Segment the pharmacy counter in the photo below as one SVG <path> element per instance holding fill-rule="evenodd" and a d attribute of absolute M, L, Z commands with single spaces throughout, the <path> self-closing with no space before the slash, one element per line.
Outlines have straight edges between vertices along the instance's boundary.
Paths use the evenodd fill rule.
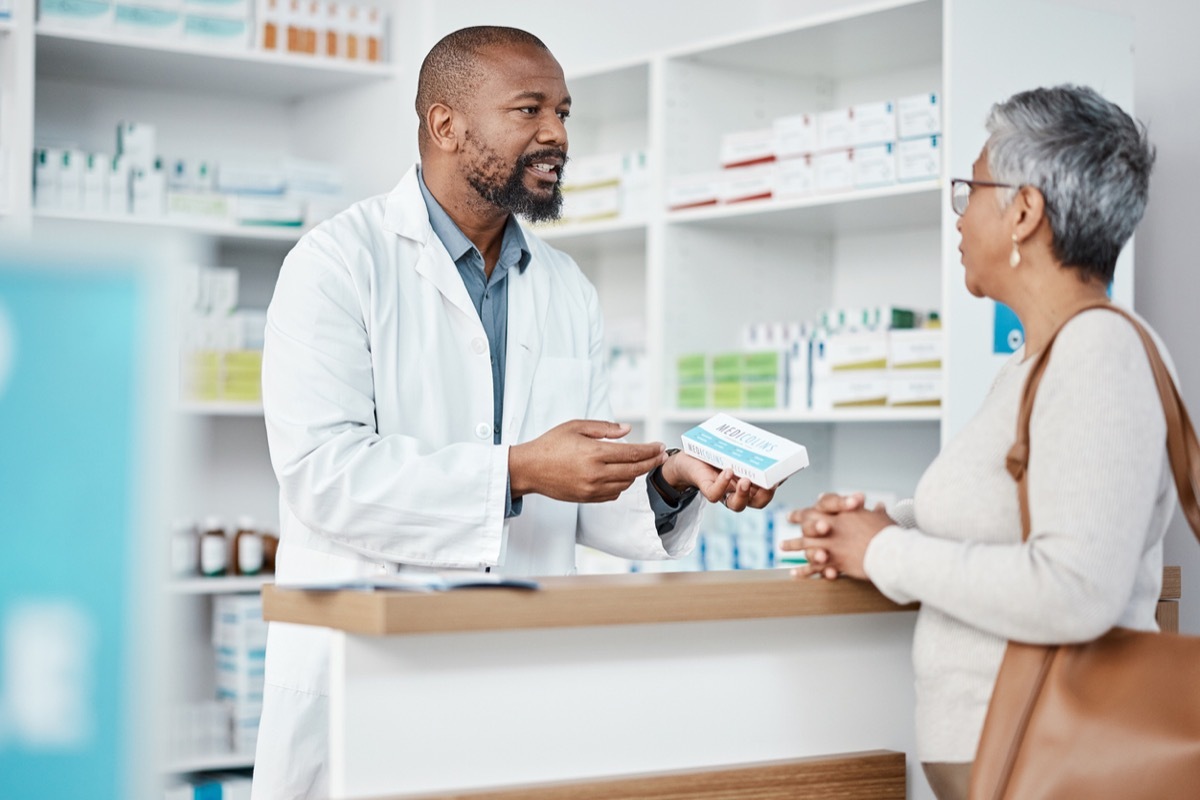
<path fill-rule="evenodd" d="M 884 750 L 908 753 L 909 797 L 930 798 L 922 780 L 913 782 L 913 694 L 910 646 L 916 614 L 887 600 L 871 586 L 853 581 L 794 581 L 786 570 L 618 575 L 541 579 L 539 591 L 487 588 L 434 593 L 379 591 L 308 592 L 265 586 L 262 596 L 266 619 L 334 629 L 329 760 L 333 797 L 465 796 L 479 790 L 770 762 Z M 827 796 L 869 796 L 843 786 Z M 883 789 L 870 797 L 904 797 Z"/>

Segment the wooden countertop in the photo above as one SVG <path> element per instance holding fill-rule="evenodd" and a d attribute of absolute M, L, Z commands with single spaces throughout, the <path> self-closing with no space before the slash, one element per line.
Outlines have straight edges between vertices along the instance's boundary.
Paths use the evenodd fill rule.
<path fill-rule="evenodd" d="M 836 581 L 793 579 L 787 569 L 762 570 L 575 576 L 538 579 L 539 591 L 489 587 L 429 593 L 398 591 L 306 591 L 267 586 L 263 587 L 263 615 L 266 620 L 315 625 L 366 635 L 387 635 L 703 621 L 913 611 L 917 605 L 897 606 L 869 584 L 844 578 Z"/>

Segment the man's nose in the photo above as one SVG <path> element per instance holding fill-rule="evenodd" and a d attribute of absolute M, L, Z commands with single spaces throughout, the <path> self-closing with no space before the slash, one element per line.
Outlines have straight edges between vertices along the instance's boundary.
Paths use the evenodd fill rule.
<path fill-rule="evenodd" d="M 548 145 L 556 145 L 565 148 L 568 138 L 564 121 L 555 113 L 550 113 L 539 128 L 538 139 L 539 144 Z"/>

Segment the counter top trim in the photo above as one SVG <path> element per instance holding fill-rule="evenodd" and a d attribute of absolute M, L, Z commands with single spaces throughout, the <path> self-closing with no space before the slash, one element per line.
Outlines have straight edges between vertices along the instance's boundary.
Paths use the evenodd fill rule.
<path fill-rule="evenodd" d="M 541 578 L 539 591 L 498 588 L 479 588 L 430 593 L 395 591 L 305 591 L 268 585 L 263 588 L 263 615 L 265 620 L 322 626 L 362 635 L 392 635 L 685 622 L 913 611 L 917 605 L 900 606 L 887 599 L 871 584 L 850 580 L 795 580 L 786 569 L 711 572 L 604 575 Z"/>

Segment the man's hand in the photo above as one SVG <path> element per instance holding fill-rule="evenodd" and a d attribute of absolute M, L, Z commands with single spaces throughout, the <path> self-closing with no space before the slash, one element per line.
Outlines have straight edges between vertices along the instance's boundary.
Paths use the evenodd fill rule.
<path fill-rule="evenodd" d="M 841 495 L 833 493 L 822 493 L 813 506 L 793 511 L 789 515 L 788 522 L 801 526 L 802 534 L 807 537 L 816 537 L 828 534 L 830 530 L 833 516 L 846 511 L 854 511 L 863 508 L 865 502 L 864 495 L 860 493 Z M 801 568 L 794 571 L 798 574 L 803 569 L 805 575 L 818 573 L 831 580 L 838 578 L 838 570 L 829 564 L 829 554 L 825 549 L 818 547 L 807 549 L 808 568 Z M 806 549 L 802 539 L 796 538 L 783 541 L 780 548 L 786 551 Z"/>
<path fill-rule="evenodd" d="M 748 507 L 759 509 L 764 508 L 773 498 L 777 487 L 764 489 L 755 485 L 747 478 L 738 479 L 730 469 L 720 470 L 681 451 L 672 455 L 663 466 L 662 478 L 674 488 L 681 491 L 694 486 L 712 503 L 723 502 L 730 510 L 739 512 Z"/>
<path fill-rule="evenodd" d="M 632 444 L 601 440 L 621 438 L 629 433 L 630 425 L 594 420 L 574 420 L 559 425 L 532 441 L 509 447 L 509 481 L 513 499 L 534 493 L 569 502 L 600 502 L 614 500 L 638 478 L 664 463 L 666 457 L 662 443 Z"/>

